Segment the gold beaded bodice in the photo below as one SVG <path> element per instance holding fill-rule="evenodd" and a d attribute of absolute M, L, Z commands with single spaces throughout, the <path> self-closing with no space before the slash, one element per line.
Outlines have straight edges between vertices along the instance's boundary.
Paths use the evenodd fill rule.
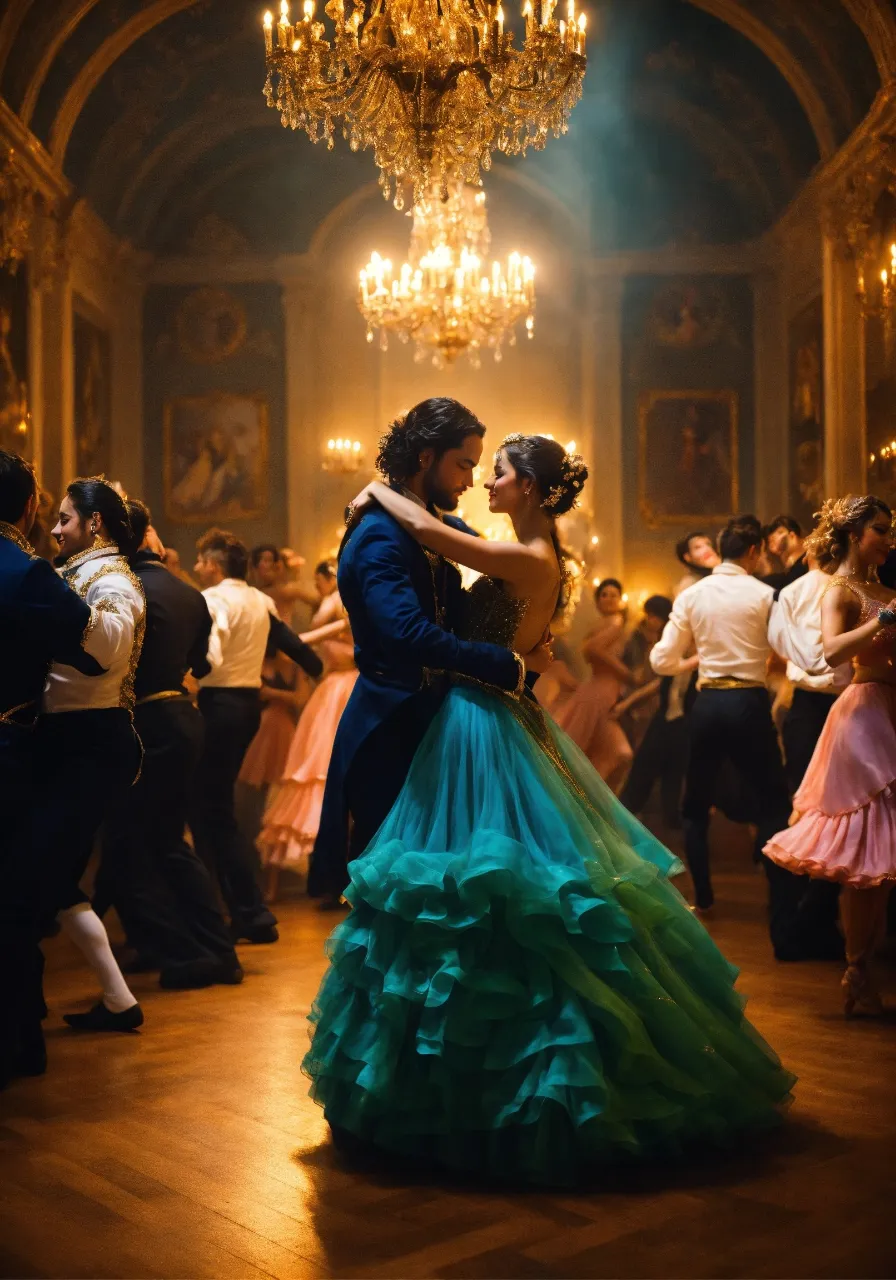
<path fill-rule="evenodd" d="M 514 639 L 528 607 L 528 600 L 511 597 L 505 590 L 501 582 L 486 576 L 480 576 L 464 594 L 463 616 L 457 632 L 463 639 L 488 642 L 512 649 Z"/>

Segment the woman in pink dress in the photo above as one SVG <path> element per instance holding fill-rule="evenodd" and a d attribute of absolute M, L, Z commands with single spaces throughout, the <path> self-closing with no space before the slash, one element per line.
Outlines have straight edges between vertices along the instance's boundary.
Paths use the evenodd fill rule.
<path fill-rule="evenodd" d="M 896 599 L 876 581 L 876 571 L 892 549 L 892 512 L 881 499 L 868 495 L 826 502 L 817 528 L 807 541 L 807 549 L 833 577 L 822 601 L 822 635 L 826 660 L 832 668 L 851 660 L 854 670 L 853 680 L 833 706 L 805 777 L 794 799 L 794 816 L 788 829 L 775 835 L 764 850 L 768 857 L 789 869 L 841 883 L 841 918 L 848 966 L 842 981 L 846 1015 L 876 1016 L 883 1010 L 869 966 L 886 932 L 888 893 L 896 876 Z"/>
<path fill-rule="evenodd" d="M 620 790 L 632 761 L 632 749 L 622 728 L 610 715 L 625 686 L 631 682 L 631 673 L 622 661 L 625 639 L 626 609 L 622 585 L 617 579 L 608 578 L 599 583 L 595 593 L 595 600 L 600 618 L 599 625 L 585 638 L 582 653 L 592 669 L 592 677 L 582 683 L 570 697 L 557 706 L 554 714 L 557 722 L 588 757 L 599 774 L 616 793 Z"/>
<path fill-rule="evenodd" d="M 287 864 L 305 873 L 317 834 L 327 773 L 337 726 L 357 678 L 352 638 L 347 630 L 342 634 L 321 644 L 320 652 L 325 664 L 325 675 L 309 699 L 293 735 L 280 785 L 268 807 L 257 844 L 268 872 L 267 889 L 270 902 L 276 897 L 280 868 Z M 321 601 L 311 623 L 316 629 L 346 618 L 337 590 L 335 564 L 325 563 L 317 567 L 315 578 Z"/>

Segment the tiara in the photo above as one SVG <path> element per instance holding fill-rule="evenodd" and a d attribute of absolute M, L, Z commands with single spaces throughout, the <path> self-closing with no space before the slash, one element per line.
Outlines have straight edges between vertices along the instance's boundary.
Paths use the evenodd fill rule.
<path fill-rule="evenodd" d="M 584 486 L 587 469 L 583 457 L 577 454 L 564 451 L 564 459 L 561 465 L 561 482 L 551 489 L 541 505 L 543 509 L 549 512 L 559 504 L 570 487 L 574 492 L 573 508 L 577 505 L 578 497 Z M 498 449 L 524 442 L 527 438 L 523 433 L 512 433 L 504 438 Z"/>

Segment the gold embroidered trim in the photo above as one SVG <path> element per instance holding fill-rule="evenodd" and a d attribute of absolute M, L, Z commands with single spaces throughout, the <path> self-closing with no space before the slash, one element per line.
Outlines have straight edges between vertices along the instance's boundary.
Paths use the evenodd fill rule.
<path fill-rule="evenodd" d="M 93 558 L 102 554 L 112 554 L 119 556 L 119 550 L 116 544 L 98 538 L 90 548 L 71 557 L 62 568 L 62 575 L 66 578 L 83 564 Z"/>
<path fill-rule="evenodd" d="M 0 536 L 15 543 L 20 549 L 30 556 L 35 556 L 35 549 L 18 528 L 8 522 L 0 521 Z"/>
<path fill-rule="evenodd" d="M 103 577 L 114 574 L 125 577 L 137 592 L 144 605 L 143 611 L 135 623 L 134 634 L 127 671 L 121 683 L 119 702 L 122 707 L 132 713 L 135 703 L 135 682 L 137 666 L 141 655 L 145 635 L 146 621 L 145 594 L 141 583 L 122 556 L 117 556 L 109 563 L 104 565 L 84 582 L 79 584 L 73 582 L 69 583 L 85 601 L 91 587 Z M 98 611 L 120 613 L 114 601 L 110 596 L 91 607 Z M 62 576 L 69 579 L 68 564 Z M 108 606 L 104 603 L 106 599 L 110 600 Z"/>
<path fill-rule="evenodd" d="M 87 642 L 90 636 L 97 626 L 99 621 L 99 616 L 96 607 L 90 605 L 90 616 L 81 638 L 81 647 L 86 648 Z"/>
<path fill-rule="evenodd" d="M 109 613 L 121 616 L 121 610 L 118 606 L 123 602 L 121 598 L 112 596 L 105 596 L 98 601 L 95 607 L 98 611 Z"/>

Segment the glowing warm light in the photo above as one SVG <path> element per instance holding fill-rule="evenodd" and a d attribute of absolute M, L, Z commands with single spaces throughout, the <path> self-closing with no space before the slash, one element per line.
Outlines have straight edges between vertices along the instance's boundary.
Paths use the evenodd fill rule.
<path fill-rule="evenodd" d="M 554 15 L 558 0 L 541 0 L 537 15 L 530 0 L 524 6 L 525 31 L 519 44 L 505 28 L 504 7 L 480 1 L 446 0 L 441 4 L 412 4 L 405 0 L 378 0 L 377 4 L 354 3 L 348 15 L 345 0 L 329 0 L 324 9 L 335 30 L 329 39 L 324 22 L 314 20 L 314 0 L 303 0 L 303 20 L 290 24 L 288 3 L 283 0 L 276 44 L 267 13 L 263 21 L 267 76 L 264 91 L 268 105 L 279 114 L 282 124 L 332 148 L 339 128 L 353 151 L 372 148 L 384 195 L 403 208 L 405 185 L 418 203 L 433 184 L 445 185 L 450 176 L 477 185 L 496 151 L 523 155 L 530 146 L 541 150 L 549 137 L 567 133 L 569 115 L 581 95 L 585 66 L 585 14 L 577 15 L 575 0 L 568 0 L 565 24 Z"/>
<path fill-rule="evenodd" d="M 338 437 L 328 439 L 323 450 L 322 466 L 324 470 L 346 473 L 351 473 L 357 471 L 361 465 L 363 452 L 361 442 L 347 438 Z"/>
<path fill-rule="evenodd" d="M 374 330 L 379 330 L 381 348 L 386 351 L 390 334 L 415 345 L 418 361 L 430 355 L 437 368 L 450 364 L 462 353 L 477 367 L 482 349 L 492 350 L 495 360 L 501 360 L 504 343 L 515 345 L 515 326 L 525 317 L 527 335 L 531 338 L 534 330 L 535 268 L 530 258 L 511 252 L 505 266 L 493 261 L 490 276 L 482 271 L 491 245 L 484 192 L 457 181 L 449 187 L 446 200 L 436 186 L 415 206 L 409 258 L 395 273 L 391 262 L 375 251 L 359 275 L 359 307 L 367 323 L 367 341 L 372 342 Z"/>

